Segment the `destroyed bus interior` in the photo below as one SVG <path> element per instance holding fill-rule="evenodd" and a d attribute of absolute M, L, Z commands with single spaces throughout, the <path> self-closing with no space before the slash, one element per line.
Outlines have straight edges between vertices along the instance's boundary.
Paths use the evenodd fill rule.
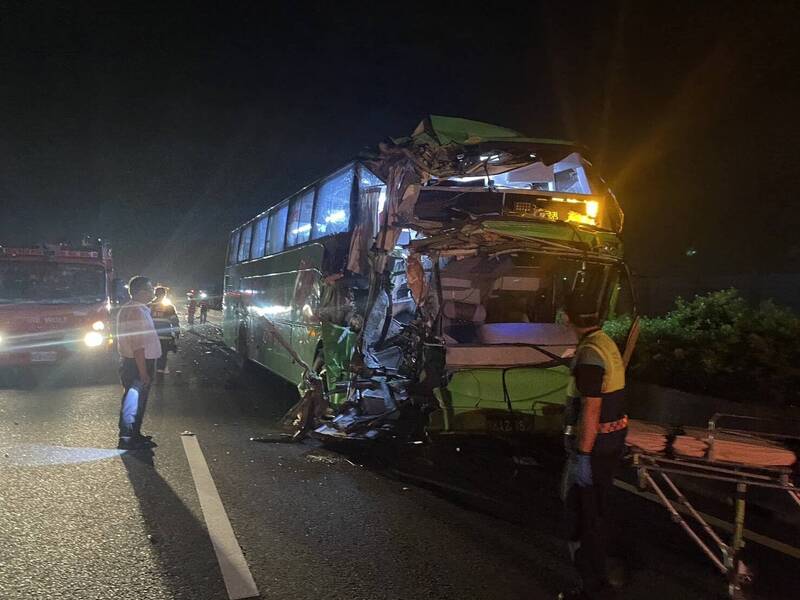
<path fill-rule="evenodd" d="M 302 398 L 286 419 L 297 432 L 314 430 L 326 439 L 371 439 L 441 432 L 492 435 L 555 433 L 560 427 L 571 356 L 578 341 L 562 315 L 566 296 L 577 290 L 600 319 L 635 312 L 620 236 L 624 218 L 615 197 L 576 145 L 567 142 L 530 138 L 508 129 L 461 119 L 429 116 L 408 138 L 389 140 L 368 155 L 303 190 L 232 232 L 225 282 L 224 332 L 229 347 L 300 386 Z"/>

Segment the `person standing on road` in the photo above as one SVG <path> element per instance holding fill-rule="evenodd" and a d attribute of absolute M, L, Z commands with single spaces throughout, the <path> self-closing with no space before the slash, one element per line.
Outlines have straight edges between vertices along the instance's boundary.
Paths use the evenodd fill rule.
<path fill-rule="evenodd" d="M 627 427 L 627 417 L 624 413 L 625 371 L 623 360 L 615 343 L 600 327 L 600 320 L 593 301 L 574 293 L 567 301 L 566 316 L 579 339 L 572 363 L 565 417 L 565 445 L 567 456 L 562 483 L 561 495 L 565 505 L 568 545 L 572 560 L 580 576 L 581 587 L 559 595 L 561 599 L 581 599 L 610 598 L 614 594 L 607 577 L 605 540 L 603 518 L 607 511 L 607 498 L 618 464 L 623 453 Z"/>
<path fill-rule="evenodd" d="M 193 293 L 189 293 L 187 296 L 187 305 L 188 323 L 191 327 L 194 323 L 195 314 L 197 307 L 197 303 Z"/>
<path fill-rule="evenodd" d="M 156 364 L 156 372 L 168 374 L 167 359 L 169 351 L 177 352 L 177 342 L 180 332 L 180 327 L 178 315 L 174 306 L 167 296 L 167 288 L 160 286 L 154 289 L 155 297 L 148 305 L 161 346 L 161 355 Z"/>
<path fill-rule="evenodd" d="M 200 312 L 200 323 L 203 324 L 207 322 L 208 304 L 208 300 L 201 295 L 201 299 L 199 304 Z"/>
<path fill-rule="evenodd" d="M 119 423 L 119 449 L 137 449 L 155 445 L 150 441 L 151 437 L 142 435 L 141 428 L 151 383 L 154 376 L 155 362 L 162 354 L 161 347 L 147 303 L 153 299 L 154 293 L 152 284 L 148 278 L 141 276 L 134 276 L 129 283 L 129 293 L 132 299 L 120 308 L 117 317 L 117 332 L 118 350 L 121 357 L 120 368 L 120 378 L 124 391 L 121 404 Z"/>

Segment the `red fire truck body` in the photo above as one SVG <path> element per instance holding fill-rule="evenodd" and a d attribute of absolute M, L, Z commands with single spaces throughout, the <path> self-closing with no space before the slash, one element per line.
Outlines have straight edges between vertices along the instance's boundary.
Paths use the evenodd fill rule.
<path fill-rule="evenodd" d="M 105 356 L 113 345 L 110 318 L 111 305 L 109 297 L 113 279 L 113 267 L 110 247 L 98 240 L 94 243 L 77 246 L 44 244 L 30 247 L 0 247 L 0 366 L 23 366 L 58 363 L 71 356 L 95 358 Z"/>

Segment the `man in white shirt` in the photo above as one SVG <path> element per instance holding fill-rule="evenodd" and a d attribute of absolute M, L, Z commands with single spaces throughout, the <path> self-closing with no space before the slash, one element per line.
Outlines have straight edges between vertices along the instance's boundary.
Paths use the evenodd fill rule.
<path fill-rule="evenodd" d="M 119 424 L 119 449 L 137 449 L 155 445 L 149 436 L 142 435 L 141 428 L 151 382 L 154 377 L 155 362 L 161 355 L 161 345 L 147 303 L 153 299 L 154 294 L 153 285 L 147 277 L 137 276 L 131 279 L 128 286 L 131 300 L 120 308 L 117 318 L 117 334 L 118 350 L 121 357 L 120 368 L 120 379 L 124 389 L 121 405 Z"/>

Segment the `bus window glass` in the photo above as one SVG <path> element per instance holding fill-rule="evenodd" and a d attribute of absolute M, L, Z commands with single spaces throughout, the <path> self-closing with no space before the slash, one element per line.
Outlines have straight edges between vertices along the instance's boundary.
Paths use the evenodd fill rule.
<path fill-rule="evenodd" d="M 252 242 L 251 257 L 254 259 L 263 257 L 265 253 L 265 247 L 268 217 L 262 217 L 256 222 Z"/>
<path fill-rule="evenodd" d="M 237 262 L 239 242 L 240 232 L 238 229 L 237 231 L 233 232 L 231 236 L 230 243 L 228 260 L 229 264 L 233 264 Z"/>
<path fill-rule="evenodd" d="M 283 251 L 284 247 L 284 240 L 287 218 L 288 208 L 288 204 L 283 204 L 273 212 L 270 216 L 267 245 L 267 254 L 274 254 Z"/>
<path fill-rule="evenodd" d="M 359 189 L 365 189 L 384 185 L 384 182 L 381 180 L 368 169 L 362 165 L 359 165 Z"/>
<path fill-rule="evenodd" d="M 289 222 L 287 232 L 286 246 L 291 247 L 308 241 L 310 236 L 314 197 L 314 187 L 300 194 L 292 200 L 289 215 Z"/>
<path fill-rule="evenodd" d="M 312 235 L 313 239 L 347 231 L 349 227 L 350 217 L 350 207 L 354 170 L 351 166 L 324 181 L 320 186 L 318 194 L 316 215 Z"/>
<path fill-rule="evenodd" d="M 238 258 L 239 262 L 245 261 L 249 259 L 249 254 L 253 227 L 251 223 L 245 227 L 242 231 L 239 247 Z"/>
<path fill-rule="evenodd" d="M 359 200 L 359 211 L 368 211 L 372 216 L 372 223 L 371 223 L 373 235 L 380 229 L 380 218 L 385 204 L 386 192 L 386 186 L 378 177 L 363 165 L 359 165 L 358 170 Z M 362 214 L 360 218 L 365 222 L 365 215 Z"/>

